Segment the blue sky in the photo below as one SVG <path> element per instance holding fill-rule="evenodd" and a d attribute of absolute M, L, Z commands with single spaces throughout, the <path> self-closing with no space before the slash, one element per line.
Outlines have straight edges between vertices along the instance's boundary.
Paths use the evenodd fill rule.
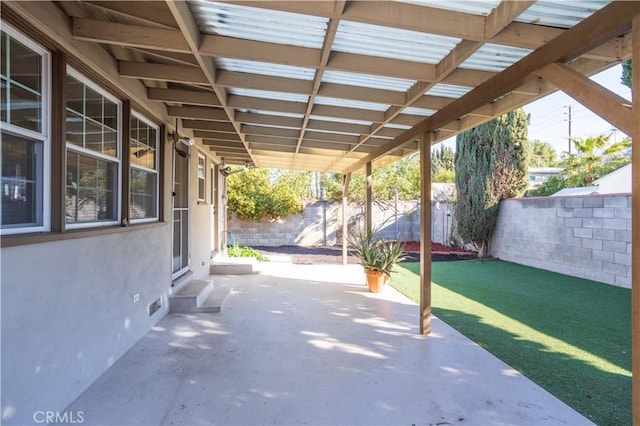
<path fill-rule="evenodd" d="M 534 102 L 524 107 L 525 112 L 531 115 L 529 130 L 529 140 L 537 139 L 551 144 L 559 154 L 568 149 L 568 110 L 567 106 L 572 105 L 572 137 L 577 138 L 595 136 L 602 134 L 611 134 L 614 127 L 591 112 L 572 98 L 559 91 Z M 621 64 L 592 77 L 592 79 L 612 91 L 627 99 L 631 99 L 631 89 L 621 84 Z M 617 130 L 612 137 L 619 141 L 628 137 L 623 133 Z M 448 146 L 455 147 L 455 137 L 443 142 Z"/>

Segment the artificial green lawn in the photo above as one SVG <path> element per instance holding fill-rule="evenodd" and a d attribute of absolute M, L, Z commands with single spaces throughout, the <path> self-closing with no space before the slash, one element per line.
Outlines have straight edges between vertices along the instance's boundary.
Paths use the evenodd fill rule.
<path fill-rule="evenodd" d="M 432 268 L 432 308 L 435 315 L 599 425 L 631 425 L 631 313 L 630 290 L 547 271 L 499 261 L 458 261 L 454 262 L 434 262 Z M 392 276 L 391 284 L 414 301 L 419 302 L 419 263 L 403 263 Z"/>

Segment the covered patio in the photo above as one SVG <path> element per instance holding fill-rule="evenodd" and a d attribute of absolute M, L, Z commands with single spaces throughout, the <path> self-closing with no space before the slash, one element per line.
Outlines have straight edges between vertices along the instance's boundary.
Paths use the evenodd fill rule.
<path fill-rule="evenodd" d="M 380 294 L 369 293 L 363 283 L 362 269 L 356 265 L 299 265 L 273 263 L 265 265 L 262 275 L 216 277 L 219 284 L 233 289 L 224 306 L 224 314 L 171 314 L 162 320 L 116 364 L 65 410 L 71 412 L 83 412 L 84 424 L 157 424 L 220 424 L 239 425 L 262 424 L 414 424 L 531 425 L 552 424 L 591 425 L 587 419 L 462 335 L 435 317 L 430 337 L 421 337 L 415 320 L 417 306 L 391 288 Z"/>
<path fill-rule="evenodd" d="M 165 317 L 175 280 L 207 277 L 212 254 L 225 246 L 225 179 L 232 166 L 279 168 L 338 173 L 343 177 L 343 204 L 347 199 L 351 174 L 364 172 L 367 177 L 367 206 L 372 206 L 372 169 L 420 150 L 423 199 L 431 199 L 430 146 L 557 90 L 563 90 L 637 141 L 640 137 L 640 66 L 633 67 L 633 104 L 588 79 L 594 74 L 631 58 L 640 64 L 640 2 L 636 1 L 388 1 L 165 1 L 148 2 L 92 1 L 2 1 L 3 40 L 17 45 L 3 52 L 18 66 L 3 74 L 9 113 L 3 115 L 3 131 L 24 136 L 20 143 L 40 153 L 30 178 L 16 159 L 1 178 L 35 182 L 33 194 L 4 193 L 29 202 L 35 219 L 26 218 L 22 227 L 2 224 L 3 421 L 24 424 L 45 404 L 58 411 L 90 385 L 132 346 L 133 350 L 74 404 L 96 414 L 96 423 L 163 422 L 206 423 L 204 404 L 220 423 L 294 422 L 288 409 L 306 406 L 319 394 L 329 394 L 330 407 L 316 405 L 296 416 L 299 422 L 354 423 L 430 422 L 511 423 L 583 422 L 575 414 L 438 321 L 431 318 L 430 209 L 421 209 L 421 301 L 418 311 L 402 299 L 383 302 L 364 293 L 350 278 L 327 284 L 308 280 L 311 273 L 292 268 L 293 277 L 234 279 L 233 287 L 245 292 L 231 297 L 224 317 Z M 97 192 L 109 194 L 108 213 L 83 222 L 69 217 L 74 192 L 73 169 L 89 175 L 106 163 L 112 175 Z M 632 251 L 634 424 L 640 424 L 640 250 Z M 640 150 L 633 152 L 633 246 L 639 247 Z M 357 409 L 340 395 L 364 398 L 370 389 L 375 396 L 376 411 L 358 400 Z M 307 368 L 285 350 L 296 347 L 315 368 Z M 317 378 L 321 370 L 330 371 L 340 387 Z M 155 137 L 147 139 L 131 135 L 143 128 Z M 137 176 L 148 176 L 148 186 L 136 188 Z M 145 356 L 167 365 L 157 372 Z M 248 377 L 259 379 L 260 387 L 241 382 Z M 280 387 L 269 386 L 276 373 Z M 370 383 L 359 382 L 373 370 Z M 223 361 L 208 369 L 211 358 Z M 36 60 L 24 61 L 25 50 Z"/>

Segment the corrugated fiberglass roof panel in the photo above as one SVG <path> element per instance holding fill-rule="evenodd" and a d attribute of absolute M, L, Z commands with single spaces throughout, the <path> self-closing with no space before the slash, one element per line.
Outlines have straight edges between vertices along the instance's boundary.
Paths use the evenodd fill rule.
<path fill-rule="evenodd" d="M 317 115 L 314 114 L 309 116 L 310 119 L 313 119 L 333 122 L 355 124 L 370 125 L 374 123 L 371 121 L 359 120 L 343 118 L 332 117 Z"/>
<path fill-rule="evenodd" d="M 288 78 L 306 80 L 313 80 L 315 73 L 315 69 L 310 68 L 261 62 L 226 58 L 215 58 L 217 68 L 223 70 L 237 72 Z"/>
<path fill-rule="evenodd" d="M 329 19 L 294 13 L 255 8 L 247 6 L 197 0 L 190 0 L 189 6 L 201 32 L 243 39 L 321 49 Z"/>
<path fill-rule="evenodd" d="M 424 33 L 414 31 L 348 21 L 341 21 L 336 34 L 332 48 L 333 51 L 337 51 L 372 56 L 372 52 L 376 52 L 374 56 L 433 64 L 437 63 L 443 58 L 459 43 L 461 39 Z"/>
<path fill-rule="evenodd" d="M 426 116 L 430 116 L 434 114 L 436 112 L 433 110 L 425 109 L 412 107 L 408 107 L 402 110 L 403 115 L 404 114 L 415 115 Z"/>
<path fill-rule="evenodd" d="M 411 126 L 399 124 L 389 123 L 388 123 L 383 126 L 383 127 L 388 128 L 398 129 L 405 130 L 411 129 Z"/>
<path fill-rule="evenodd" d="M 461 64 L 459 68 L 464 68 L 477 70 L 498 72 L 503 70 L 527 56 L 532 50 L 514 47 L 489 44 L 485 44 Z"/>
<path fill-rule="evenodd" d="M 426 92 L 426 95 L 434 96 L 438 96 L 452 98 L 458 98 L 464 95 L 472 89 L 468 87 L 445 84 L 440 83 L 433 86 L 430 90 Z"/>
<path fill-rule="evenodd" d="M 490 0 L 456 1 L 434 0 L 393 0 L 398 2 L 408 3 L 458 12 L 477 15 L 487 16 L 492 10 L 499 5 L 500 0 Z"/>
<path fill-rule="evenodd" d="M 228 93 L 235 95 L 251 97 L 284 101 L 297 102 L 304 103 L 308 102 L 308 95 L 303 95 L 280 92 L 276 92 L 257 90 L 251 89 L 233 88 L 229 88 Z"/>
<path fill-rule="evenodd" d="M 326 105 L 362 109 L 378 111 L 386 111 L 390 105 L 386 105 L 377 103 L 368 102 L 351 100 L 332 98 L 328 97 L 316 96 L 315 99 L 315 104 L 322 105 Z"/>
<path fill-rule="evenodd" d="M 328 83 L 332 83 L 355 86 L 405 92 L 417 82 L 414 80 L 390 77 L 385 77 L 341 71 L 330 70 L 326 70 L 323 75 L 322 81 Z"/>
<path fill-rule="evenodd" d="M 516 18 L 516 21 L 541 25 L 569 29 L 611 2 L 607 0 L 572 0 L 556 1 L 542 0 L 537 2 Z"/>

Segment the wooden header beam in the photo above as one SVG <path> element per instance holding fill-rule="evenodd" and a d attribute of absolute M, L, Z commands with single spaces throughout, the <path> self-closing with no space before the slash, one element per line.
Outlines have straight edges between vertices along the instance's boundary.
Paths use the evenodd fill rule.
<path fill-rule="evenodd" d="M 625 133 L 630 135 L 632 130 L 632 116 L 631 103 L 625 99 L 589 79 L 589 78 L 569 67 L 563 64 L 551 64 L 537 71 L 538 74 L 555 86 Z"/>
<path fill-rule="evenodd" d="M 633 120 L 631 137 L 633 142 L 632 159 L 632 229 L 631 233 L 632 249 L 632 295 L 631 299 L 632 309 L 632 407 L 633 426 L 640 426 L 640 151 L 638 147 L 640 143 L 640 15 L 636 15 L 633 21 L 632 40 L 632 55 L 633 59 L 632 78 Z"/>

